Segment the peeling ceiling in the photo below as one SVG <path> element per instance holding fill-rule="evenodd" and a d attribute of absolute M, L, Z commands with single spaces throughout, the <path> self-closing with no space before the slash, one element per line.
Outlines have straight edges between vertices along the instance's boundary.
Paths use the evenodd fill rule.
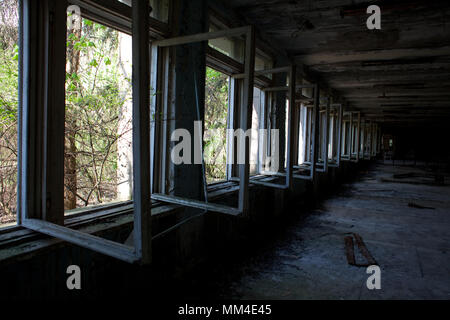
<path fill-rule="evenodd" d="M 336 90 L 351 106 L 362 111 L 365 117 L 389 124 L 407 124 L 450 120 L 450 1 L 396 0 L 384 1 L 332 0 L 225 0 L 226 4 L 234 9 L 249 23 L 253 24 L 283 48 L 297 63 L 306 65 L 311 72 L 317 74 L 330 87 Z M 381 9 L 381 30 L 369 30 L 366 25 L 366 20 L 371 15 L 366 13 L 367 7 L 372 4 L 378 4 Z"/>

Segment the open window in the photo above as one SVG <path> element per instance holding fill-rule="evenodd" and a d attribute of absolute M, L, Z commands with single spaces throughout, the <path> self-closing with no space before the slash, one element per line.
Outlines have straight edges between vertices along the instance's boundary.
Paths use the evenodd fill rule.
<path fill-rule="evenodd" d="M 209 40 L 212 45 L 218 48 L 225 46 L 228 42 L 214 44 L 212 40 L 226 38 L 243 38 L 244 48 L 244 71 L 242 84 L 238 88 L 234 88 L 232 83 L 230 91 L 237 89 L 241 94 L 238 103 L 239 108 L 235 108 L 230 112 L 228 112 L 228 123 L 230 123 L 230 119 L 238 119 L 238 122 L 233 129 L 238 129 L 244 132 L 251 127 L 251 121 L 253 98 L 254 83 L 253 79 L 255 64 L 255 50 L 254 31 L 253 27 L 240 27 L 242 28 L 229 29 L 214 31 L 210 32 L 155 41 L 152 44 L 152 60 L 158 60 L 164 53 L 165 49 L 176 46 L 205 41 Z M 234 207 L 210 203 L 207 198 L 203 201 L 179 197 L 171 195 L 167 187 L 163 192 L 152 193 L 152 199 L 158 200 L 164 202 L 184 205 L 190 207 L 198 208 L 231 215 L 246 215 L 248 210 L 248 183 L 250 171 L 249 156 L 249 141 L 245 139 L 240 139 L 237 147 L 239 182 L 239 192 L 238 205 Z M 195 87 L 195 94 L 197 98 L 197 102 L 190 112 L 196 113 L 198 118 L 196 132 L 201 133 L 202 131 L 201 107 L 199 103 L 199 75 L 193 74 L 193 80 Z M 205 160 L 202 140 L 203 136 L 199 135 L 198 137 L 193 137 L 194 149 L 194 161 L 199 161 L 203 168 L 203 174 L 205 177 Z M 173 163 L 178 164 L 186 163 L 184 158 L 189 157 L 188 163 L 191 163 L 192 158 L 186 154 L 184 154 L 184 150 L 180 149 L 181 152 L 170 152 L 171 155 L 175 154 L 181 156 Z M 164 83 L 159 80 L 161 77 L 161 72 L 156 73 L 152 73 L 152 83 L 157 85 L 156 90 L 159 94 L 158 85 Z M 214 61 L 214 57 L 218 56 L 216 51 L 209 51 L 209 61 Z M 223 49 L 218 54 L 226 57 L 227 50 Z M 165 144 L 167 140 L 159 138 L 159 143 Z M 238 117 L 236 118 L 232 117 L 235 112 Z M 232 58 L 228 63 L 233 64 Z M 167 153 L 164 153 L 167 161 Z M 232 99 L 231 93 L 229 98 Z"/>
<path fill-rule="evenodd" d="M 293 133 L 295 121 L 294 116 L 295 102 L 289 103 L 295 100 L 295 66 L 290 66 L 271 69 L 260 70 L 255 72 L 256 75 L 288 74 L 288 85 L 278 87 L 266 86 L 261 89 L 255 89 L 253 120 L 252 135 L 254 131 L 257 138 L 252 140 L 251 148 L 253 157 L 251 159 L 254 163 L 254 173 L 259 174 L 258 178 L 263 178 L 277 173 L 279 166 L 283 166 L 279 160 L 279 137 L 283 134 L 286 138 L 286 151 L 285 174 L 281 174 L 285 179 L 285 184 L 279 184 L 253 179 L 252 182 L 254 184 L 283 189 L 287 189 L 291 187 L 292 182 L 293 150 Z M 285 132 L 281 132 L 275 127 L 274 108 L 275 93 L 281 92 L 289 98 L 289 102 L 286 109 L 286 119 Z M 239 74 L 232 76 L 237 86 L 240 84 L 243 74 Z M 232 177 L 233 180 L 239 181 L 239 177 Z M 232 150 L 236 149 L 232 146 Z"/>
<path fill-rule="evenodd" d="M 343 112 L 342 122 L 341 153 L 341 160 L 348 161 L 350 160 L 351 156 L 351 151 L 352 131 L 351 127 L 352 119 L 352 113 L 350 112 Z"/>
<path fill-rule="evenodd" d="M 228 91 L 227 130 L 231 130 L 239 126 L 239 108 L 242 91 L 241 86 L 243 80 L 232 77 L 237 74 L 242 74 L 244 66 L 244 56 L 245 42 L 242 37 L 230 36 L 219 37 L 208 41 L 206 65 L 207 63 L 209 70 L 213 69 L 215 73 L 220 73 L 224 77 L 229 75 Z M 262 136 L 260 129 L 265 126 L 261 123 L 263 117 L 266 94 L 263 89 L 271 84 L 272 74 L 255 74 L 254 78 L 253 101 L 250 126 L 251 132 L 249 136 L 250 150 L 250 176 L 253 177 L 259 174 L 262 166 L 261 153 L 261 149 L 259 145 L 259 141 Z M 226 155 L 227 161 L 226 180 L 232 180 L 238 176 L 237 166 L 233 165 L 233 143 L 233 139 L 227 136 L 225 140 L 227 145 Z M 273 60 L 270 55 L 255 47 L 255 70 L 258 71 L 272 68 L 273 64 Z M 210 26 L 209 31 L 212 32 L 230 29 L 222 20 L 217 18 L 216 13 L 210 16 Z M 210 79 L 207 71 L 206 88 L 205 132 L 208 128 L 208 111 L 209 105 L 208 86 Z M 209 142 L 208 138 L 211 135 L 205 137 L 205 164 L 208 183 L 210 182 L 208 178 L 208 163 L 210 150 L 208 150 Z M 225 101 L 225 96 L 223 96 L 221 101 Z M 222 175 L 220 180 L 224 180 Z"/>
<path fill-rule="evenodd" d="M 342 104 L 332 104 L 330 108 L 330 118 L 329 137 L 328 150 L 328 157 L 329 167 L 339 167 L 341 158 L 341 143 L 343 110 Z"/>
<path fill-rule="evenodd" d="M 350 140 L 350 160 L 354 162 L 358 162 L 360 158 L 360 146 L 361 124 L 361 116 L 359 111 L 351 111 L 350 122 L 351 133 Z"/>
<path fill-rule="evenodd" d="M 289 150 L 292 154 L 292 168 L 289 169 L 292 171 L 292 178 L 309 180 L 313 180 L 316 171 L 318 171 L 317 166 L 318 162 L 313 160 L 318 158 L 319 149 L 319 131 L 322 126 L 319 123 L 319 89 L 317 85 L 302 84 L 296 86 L 296 91 L 295 107 L 292 111 L 292 123 L 290 131 L 292 136 L 289 138 L 286 131 L 286 159 Z M 265 172 L 268 174 L 279 176 L 286 176 L 286 173 L 276 172 Z M 284 88 L 273 88 L 274 91 L 282 90 Z M 290 126 L 286 121 L 286 129 Z M 286 171 L 288 169 L 286 160 Z"/>
<path fill-rule="evenodd" d="M 299 91 L 296 101 L 300 106 L 298 132 L 298 166 L 295 166 L 296 172 L 292 177 L 308 180 L 313 180 L 317 169 L 317 159 L 319 155 L 319 150 L 320 110 L 320 91 L 318 85 L 301 84 L 296 86 Z"/>
<path fill-rule="evenodd" d="M 319 148 L 317 164 L 317 171 L 322 172 L 328 172 L 328 156 L 329 150 L 328 146 L 329 140 L 329 127 L 330 123 L 329 119 L 330 111 L 330 99 L 326 97 L 326 102 L 320 106 L 319 129 L 319 141 L 318 148 Z"/>
<path fill-rule="evenodd" d="M 300 121 L 299 134 L 300 135 L 299 142 L 299 157 L 298 162 L 299 168 L 307 168 L 312 164 L 313 136 L 313 125 L 312 125 L 314 117 L 314 107 L 312 103 L 311 104 L 302 102 L 301 103 Z"/>
<path fill-rule="evenodd" d="M 349 111 L 343 113 L 342 143 L 341 147 L 342 153 L 341 159 L 346 161 L 350 161 L 355 162 L 359 161 L 360 155 L 360 143 L 361 139 L 360 134 L 360 124 L 361 126 L 360 112 L 356 111 Z"/>
<path fill-rule="evenodd" d="M 151 8 L 146 1 L 132 1 L 132 7 L 118 1 L 98 1 L 22 0 L 21 21 L 23 44 L 20 57 L 21 77 L 29 80 L 23 82 L 20 92 L 21 127 L 20 146 L 22 156 L 20 160 L 20 224 L 25 227 L 128 262 L 150 262 L 151 257 L 150 218 L 151 213 L 150 190 L 150 117 L 149 113 L 150 95 L 149 77 L 150 69 L 149 42 Z M 98 167 L 92 165 L 103 157 L 102 161 L 114 167 L 119 157 L 120 119 L 127 112 L 124 132 L 130 133 L 128 120 L 131 116 L 132 148 L 133 181 L 133 202 L 130 206 L 134 213 L 134 226 L 133 247 L 75 230 L 64 226 L 65 149 L 73 135 L 75 147 L 90 147 L 90 154 L 80 162 L 83 168 L 74 168 L 87 174 L 85 183 L 91 183 L 90 178 L 94 177 L 92 193 L 109 200 L 117 198 L 119 180 L 117 173 L 105 172 L 103 177 Z M 132 48 L 131 62 L 133 66 L 133 75 L 120 75 L 118 70 L 112 70 L 113 64 L 120 64 L 118 52 L 108 54 L 100 48 L 115 50 L 122 35 Z M 60 107 L 65 105 L 80 112 L 79 119 L 70 119 L 75 126 L 68 129 L 65 125 L 72 111 Z M 78 125 L 84 115 L 86 127 L 77 133 Z M 118 110 L 131 98 L 132 102 L 129 106 L 132 110 Z M 68 32 L 66 26 L 78 25 L 77 31 Z M 71 190 L 85 197 L 84 191 L 77 187 Z M 115 143 L 103 141 L 111 135 L 116 137 Z M 108 121 L 112 132 L 104 132 L 106 124 L 101 121 Z M 89 68 L 81 75 L 75 66 Z M 129 62 L 123 61 L 124 71 L 130 71 Z M 104 105 L 109 106 L 102 111 L 102 118 L 97 114 Z M 108 193 L 102 181 L 110 183 Z M 103 99 L 114 99 L 114 101 L 105 101 L 99 96 L 106 95 Z M 115 79 L 104 79 L 108 73 Z M 132 93 L 128 92 L 131 79 Z M 121 89 L 129 86 L 120 96 Z M 97 32 L 91 40 L 91 32 Z M 88 50 L 97 47 L 100 51 Z M 118 84 L 122 79 L 125 85 Z M 72 60 L 67 62 L 66 56 Z"/>

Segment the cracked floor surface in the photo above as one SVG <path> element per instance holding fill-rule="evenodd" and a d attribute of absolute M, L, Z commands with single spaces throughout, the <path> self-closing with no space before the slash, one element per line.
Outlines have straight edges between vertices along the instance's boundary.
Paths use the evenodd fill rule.
<path fill-rule="evenodd" d="M 425 173 L 422 169 L 411 167 L 394 167 L 390 165 L 378 164 L 353 183 L 343 186 L 340 193 L 324 201 L 319 209 L 314 210 L 303 219 L 288 228 L 286 236 L 277 240 L 263 255 L 255 257 L 243 267 L 246 272 L 241 272 L 241 276 L 229 283 L 227 298 L 254 299 L 450 299 L 450 187 L 420 184 L 384 182 L 383 178 L 392 179 L 393 174 L 416 172 Z M 345 252 L 344 237 L 352 232 L 361 235 L 369 251 L 379 264 L 381 269 L 381 290 L 368 290 L 366 284 L 368 276 L 365 268 L 352 266 L 347 263 Z M 364 258 L 355 247 L 356 261 L 365 262 Z M 410 203 L 429 208 L 409 207 Z"/>

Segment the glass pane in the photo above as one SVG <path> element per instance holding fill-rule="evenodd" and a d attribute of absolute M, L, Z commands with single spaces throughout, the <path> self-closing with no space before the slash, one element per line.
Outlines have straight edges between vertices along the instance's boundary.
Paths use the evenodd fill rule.
<path fill-rule="evenodd" d="M 330 123 L 329 128 L 329 140 L 328 147 L 329 145 L 328 154 L 328 158 L 331 160 L 336 160 L 337 155 L 338 135 L 338 124 L 337 117 L 338 119 L 337 111 L 331 111 L 329 118 Z"/>
<path fill-rule="evenodd" d="M 169 10 L 169 4 L 170 0 L 149 0 L 152 10 L 150 14 L 151 17 L 163 22 L 167 23 L 168 22 Z"/>
<path fill-rule="evenodd" d="M 149 0 L 149 3 L 152 9 L 151 13 L 150 11 L 150 16 L 153 18 L 166 23 L 168 22 L 169 10 L 169 6 L 170 0 Z M 130 6 L 132 5 L 132 0 L 118 0 L 118 1 L 127 5 Z"/>
<path fill-rule="evenodd" d="M 288 141 L 288 135 L 289 117 L 289 101 L 290 100 L 286 99 L 285 118 L 285 129 L 283 133 L 285 136 L 285 152 L 284 157 L 285 161 L 284 164 L 284 168 L 288 167 L 287 166 L 287 159 Z"/>
<path fill-rule="evenodd" d="M 236 37 L 221 37 L 223 38 L 212 39 L 208 41 L 209 46 L 214 49 L 231 58 L 241 63 L 244 63 L 245 49 L 245 42 L 242 38 Z M 255 56 L 255 71 L 262 70 L 271 69 L 273 66 L 273 61 L 262 54 L 256 53 Z M 209 28 L 209 32 L 213 32 L 218 31 L 224 28 L 211 23 Z M 266 74 L 265 76 L 272 79 L 272 74 Z"/>
<path fill-rule="evenodd" d="M 273 66 L 273 62 L 270 60 L 263 58 L 259 56 L 256 56 L 255 59 L 255 70 L 262 70 L 271 69 Z M 268 74 L 267 76 L 269 76 Z"/>
<path fill-rule="evenodd" d="M 225 38 L 221 38 L 213 39 L 208 41 L 209 46 L 216 50 L 233 59 L 241 63 L 244 63 L 245 44 L 243 40 L 239 38 L 233 37 L 235 38 L 227 38 L 223 37 Z M 209 30 L 211 32 L 220 30 L 220 28 L 211 24 Z"/>
<path fill-rule="evenodd" d="M 297 160 L 298 164 L 302 164 L 304 161 L 305 157 L 305 153 L 304 146 L 306 145 L 305 138 L 305 114 L 306 108 L 301 103 L 299 118 L 299 129 L 298 150 L 298 158 Z"/>
<path fill-rule="evenodd" d="M 65 130 L 65 200 L 65 210 L 71 210 L 77 208 L 132 199 L 132 172 L 133 168 L 132 149 L 132 94 L 131 79 L 132 75 L 131 36 L 83 18 L 81 29 L 77 28 L 76 24 L 68 29 L 66 73 L 66 107 Z"/>
<path fill-rule="evenodd" d="M 261 99 L 262 91 L 254 86 L 252 116 L 251 130 L 252 129 L 251 133 L 250 148 L 250 175 L 255 175 L 259 173 L 259 167 L 258 169 L 259 159 L 258 155 L 259 153 L 259 122 L 261 111 Z"/>
<path fill-rule="evenodd" d="M 17 180 L 17 133 L 18 79 L 18 7 L 17 0 L 4 0 L 0 2 L 0 225 L 4 225 L 16 222 Z"/>
<path fill-rule="evenodd" d="M 273 61 L 269 59 L 256 55 L 255 58 L 255 69 L 256 71 L 263 70 L 272 69 L 273 67 Z M 270 79 L 272 79 L 273 75 L 271 74 L 266 74 L 265 77 L 267 77 Z"/>

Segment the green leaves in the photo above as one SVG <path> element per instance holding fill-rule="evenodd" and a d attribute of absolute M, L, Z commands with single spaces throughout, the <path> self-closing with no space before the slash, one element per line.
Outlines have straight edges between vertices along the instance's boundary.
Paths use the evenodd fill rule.
<path fill-rule="evenodd" d="M 226 133 L 227 123 L 228 101 L 228 76 L 208 67 L 206 71 L 205 92 L 205 125 L 204 148 L 204 154 L 206 173 L 208 182 L 212 182 L 225 179 L 226 175 Z"/>
<path fill-rule="evenodd" d="M 66 141 L 74 141 L 70 152 L 76 158 L 74 188 L 83 201 L 83 205 L 90 205 L 114 200 L 117 194 L 118 172 L 118 139 L 131 130 L 131 123 L 125 124 L 120 119 L 123 107 L 131 95 L 131 87 L 128 79 L 123 75 L 119 66 L 118 32 L 114 30 L 85 19 L 83 25 L 81 35 L 69 35 L 68 57 L 67 58 L 68 70 L 75 71 L 66 75 Z M 66 156 L 69 151 L 65 149 Z"/>
<path fill-rule="evenodd" d="M 77 36 L 73 33 L 69 33 L 67 38 L 68 38 L 69 41 L 76 41 L 78 40 Z"/>
<path fill-rule="evenodd" d="M 16 45 L 12 48 L 6 49 L 0 48 L 0 121 L 0 133 L 3 129 L 2 126 L 8 126 L 16 121 L 17 121 L 17 108 L 18 100 L 17 102 L 18 84 L 18 46 Z"/>
<path fill-rule="evenodd" d="M 83 24 L 87 26 L 93 26 L 94 23 L 90 20 L 86 19 L 83 19 Z"/>
<path fill-rule="evenodd" d="M 19 57 L 19 48 L 17 44 L 16 44 L 14 48 L 14 53 L 13 60 L 18 61 Z"/>
<path fill-rule="evenodd" d="M 93 67 L 98 67 L 98 63 L 96 59 L 92 59 L 90 63 L 88 64 Z"/>
<path fill-rule="evenodd" d="M 15 212 L 16 208 L 17 164 L 17 134 L 18 72 L 19 48 L 15 42 L 17 38 L 16 30 L 12 28 L 4 31 L 0 35 L 0 169 L 0 224 L 7 219 L 11 219 Z"/>
<path fill-rule="evenodd" d="M 73 81 L 79 81 L 80 79 L 77 73 L 73 72 L 75 73 L 69 74 L 68 74 Z"/>

